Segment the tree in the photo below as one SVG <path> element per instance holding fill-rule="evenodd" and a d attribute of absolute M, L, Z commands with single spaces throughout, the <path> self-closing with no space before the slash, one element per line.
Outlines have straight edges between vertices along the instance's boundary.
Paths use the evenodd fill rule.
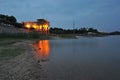
<path fill-rule="evenodd" d="M 88 32 L 92 32 L 97 33 L 98 31 L 98 30 L 93 28 L 89 28 L 88 31 Z"/>
<path fill-rule="evenodd" d="M 13 16 L 4 15 L 0 14 L 0 23 L 8 24 L 13 25 L 15 25 L 17 22 L 16 18 Z"/>
<path fill-rule="evenodd" d="M 85 28 L 80 28 L 79 31 L 79 33 L 83 34 L 87 33 L 87 29 L 84 27 Z"/>
<path fill-rule="evenodd" d="M 10 23 L 16 23 L 17 21 L 15 17 L 13 16 L 11 16 L 7 18 Z"/>

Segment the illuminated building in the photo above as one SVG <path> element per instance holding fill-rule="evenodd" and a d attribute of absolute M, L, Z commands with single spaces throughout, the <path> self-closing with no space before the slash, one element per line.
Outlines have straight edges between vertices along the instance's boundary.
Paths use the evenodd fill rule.
<path fill-rule="evenodd" d="M 23 22 L 23 27 L 29 29 L 30 30 L 31 29 L 35 29 L 35 30 L 40 32 L 43 33 L 49 33 L 50 22 L 44 19 L 37 19 L 37 21 L 35 22 Z"/>

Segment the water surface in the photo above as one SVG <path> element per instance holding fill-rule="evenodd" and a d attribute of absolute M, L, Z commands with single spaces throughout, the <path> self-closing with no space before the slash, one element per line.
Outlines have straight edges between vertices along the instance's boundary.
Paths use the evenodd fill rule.
<path fill-rule="evenodd" d="M 41 61 L 41 63 L 46 70 L 49 80 L 120 80 L 120 36 L 110 36 L 108 37 L 96 37 L 88 38 L 72 39 L 54 40 L 40 40 L 36 45 L 37 48 L 40 48 L 36 54 L 36 56 L 35 54 L 37 60 Z"/>

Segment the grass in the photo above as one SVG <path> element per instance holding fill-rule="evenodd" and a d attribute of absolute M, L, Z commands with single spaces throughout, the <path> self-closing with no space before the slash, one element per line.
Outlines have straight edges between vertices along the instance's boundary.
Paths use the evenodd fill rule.
<path fill-rule="evenodd" d="M 11 40 L 10 39 L 6 40 L 4 39 L 0 39 L 0 46 L 8 46 L 13 44 L 17 41 L 14 40 Z M 10 40 L 11 41 L 7 41 L 9 40 Z"/>
<path fill-rule="evenodd" d="M 7 38 L 20 39 L 49 39 L 50 37 L 48 35 L 39 33 L 40 32 L 37 32 L 33 31 L 35 32 L 25 33 L 0 33 L 0 39 Z"/>
<path fill-rule="evenodd" d="M 0 39 L 0 59 L 11 58 L 15 57 L 15 56 L 19 55 L 25 51 L 25 48 L 20 45 L 13 45 L 13 44 L 21 41 L 17 39 Z"/>
<path fill-rule="evenodd" d="M 25 53 L 23 52 L 28 48 L 26 48 L 21 45 L 13 45 L 13 44 L 23 41 L 24 43 L 24 40 L 33 40 L 31 41 L 41 40 L 50 39 L 50 36 L 46 35 L 47 34 L 43 34 L 36 32 L 31 32 L 29 33 L 0 33 L 0 59 L 2 60 L 7 58 L 8 59 L 14 58 L 15 57 L 21 54 L 21 53 Z"/>
<path fill-rule="evenodd" d="M 50 37 L 48 35 L 39 33 L 40 32 L 31 32 L 29 33 L 0 33 L 0 58 L 10 57 L 14 57 L 18 55 L 19 55 L 19 54 L 24 52 L 26 48 L 22 47 L 23 46 L 18 45 L 16 46 L 12 44 L 14 44 L 21 41 L 28 40 L 35 40 L 33 41 L 37 40 L 41 40 L 50 39 Z"/>
<path fill-rule="evenodd" d="M 1 50 L 0 52 L 0 56 L 1 58 L 6 57 L 10 57 L 8 58 L 13 57 L 14 57 L 24 52 L 25 50 L 26 49 L 16 46 L 18 47 L 10 48 L 6 48 Z"/>

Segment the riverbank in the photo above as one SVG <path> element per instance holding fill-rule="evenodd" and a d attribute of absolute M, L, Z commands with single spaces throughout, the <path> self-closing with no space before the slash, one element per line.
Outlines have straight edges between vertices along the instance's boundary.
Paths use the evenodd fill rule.
<path fill-rule="evenodd" d="M 32 47 L 32 42 L 34 41 L 30 40 L 25 40 L 21 39 L 23 40 L 13 39 L 6 39 L 8 40 L 3 40 L 1 41 L 0 39 L 0 61 L 1 59 L 0 64 L 0 80 L 46 80 L 47 77 L 46 76 L 44 68 L 39 64 L 37 62 L 34 57 L 34 51 Z"/>
<path fill-rule="evenodd" d="M 38 40 L 52 39 L 56 39 L 57 37 L 58 36 L 46 35 L 39 35 L 39 36 L 38 38 L 38 34 L 34 33 L 36 34 L 29 34 L 31 35 L 25 34 L 20 34 L 16 33 L 18 34 L 0 34 L 0 80 L 47 80 L 46 70 L 42 66 L 42 65 L 38 63 L 38 60 L 37 62 L 34 55 L 33 42 L 34 42 Z M 60 37 L 57 38 L 60 39 Z"/>
<path fill-rule="evenodd" d="M 63 35 L 47 35 L 43 37 L 45 38 L 41 39 L 43 35 L 36 39 L 26 38 L 24 39 L 25 36 L 23 37 L 16 36 L 12 38 L 11 39 L 11 35 L 9 38 L 5 37 L 0 38 L 0 80 L 49 80 L 47 76 L 47 72 L 44 66 L 40 64 L 36 60 L 34 56 L 34 51 L 32 43 L 40 39 L 42 40 L 47 39 L 74 39 L 72 38 L 76 39 L 75 36 L 77 35 L 65 35 L 61 34 Z M 79 38 L 81 37 L 80 35 Z"/>
<path fill-rule="evenodd" d="M 19 36 L 10 35 L 9 37 L 3 36 L 5 37 L 0 38 L 0 80 L 50 80 L 48 79 L 47 78 L 47 73 L 44 67 L 40 64 L 36 60 L 34 56 L 34 51 L 32 43 L 42 38 L 42 35 L 41 38 L 35 39 L 31 39 L 31 36 L 29 39 L 29 37 L 24 39 L 25 35 L 24 36 L 18 35 Z M 71 36 L 71 35 L 65 35 L 66 36 L 58 35 L 49 35 L 49 38 L 45 36 L 42 40 L 47 39 L 64 39 L 68 38 L 68 37 L 69 36 L 69 39 L 70 38 L 74 38 L 75 37 L 70 37 Z"/>

